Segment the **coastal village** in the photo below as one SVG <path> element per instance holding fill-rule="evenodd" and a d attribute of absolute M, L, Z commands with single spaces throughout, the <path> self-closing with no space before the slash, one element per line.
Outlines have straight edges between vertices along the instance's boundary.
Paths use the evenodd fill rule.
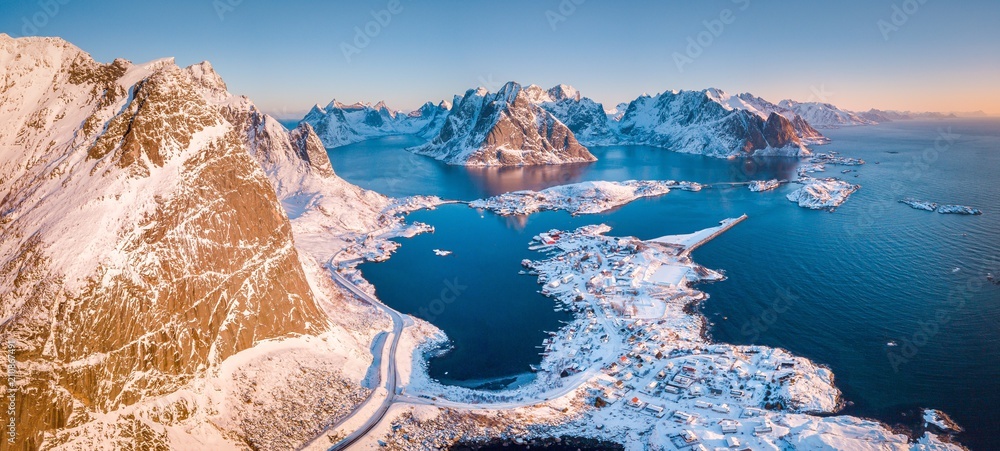
<path fill-rule="evenodd" d="M 539 235 L 531 248 L 550 254 L 547 260 L 523 263 L 539 277 L 543 293 L 553 298 L 563 308 L 576 312 L 579 319 L 546 341 L 543 354 L 545 370 L 567 375 L 599 367 L 599 372 L 587 382 L 587 391 L 602 425 L 611 425 L 634 416 L 646 416 L 677 448 L 705 446 L 701 442 L 724 447 L 740 447 L 756 442 L 755 438 L 773 432 L 775 427 L 765 410 L 787 410 L 799 412 L 830 412 L 838 408 L 839 392 L 832 384 L 832 372 L 779 349 L 709 343 L 703 336 L 703 319 L 692 310 L 707 295 L 689 286 L 696 282 L 723 280 L 724 275 L 691 262 L 690 251 L 747 218 L 743 217 L 722 221 L 721 225 L 691 234 L 662 237 L 650 241 L 605 236 L 608 226 L 587 226 L 572 232 L 553 231 Z"/>

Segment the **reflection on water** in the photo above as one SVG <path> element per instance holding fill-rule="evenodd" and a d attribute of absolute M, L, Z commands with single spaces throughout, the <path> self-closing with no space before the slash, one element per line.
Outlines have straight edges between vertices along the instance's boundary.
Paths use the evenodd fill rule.
<path fill-rule="evenodd" d="M 470 167 L 443 164 L 431 158 L 414 154 L 404 149 L 421 144 L 421 139 L 410 136 L 396 136 L 372 140 L 328 150 L 335 172 L 351 183 L 394 197 L 414 195 L 437 195 L 446 199 L 471 200 L 521 190 L 539 190 L 558 185 L 595 180 L 621 181 L 637 179 L 658 180 L 683 180 L 705 183 L 793 177 L 798 160 L 794 158 L 738 158 L 723 160 L 697 155 L 684 154 L 642 146 L 611 146 L 590 148 L 599 161 L 590 163 L 517 167 Z M 523 221 L 515 226 L 523 227 Z"/>
<path fill-rule="evenodd" d="M 466 174 L 482 192 L 490 196 L 521 190 L 539 190 L 553 186 L 574 183 L 581 181 L 588 167 L 595 163 L 580 163 L 578 164 L 551 165 L 516 167 L 470 167 L 466 169 Z"/>

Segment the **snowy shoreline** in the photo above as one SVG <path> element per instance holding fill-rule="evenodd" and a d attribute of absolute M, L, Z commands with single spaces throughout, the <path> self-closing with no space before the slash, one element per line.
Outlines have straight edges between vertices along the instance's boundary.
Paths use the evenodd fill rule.
<path fill-rule="evenodd" d="M 524 215 L 546 210 L 563 210 L 575 215 L 600 213 L 626 204 L 640 198 L 658 196 L 669 193 L 673 188 L 689 191 L 700 191 L 703 185 L 691 182 L 644 180 L 630 180 L 621 182 L 603 181 L 591 181 L 555 186 L 539 191 L 524 190 L 506 193 L 488 198 L 471 201 L 469 207 L 489 210 L 501 216 Z"/>

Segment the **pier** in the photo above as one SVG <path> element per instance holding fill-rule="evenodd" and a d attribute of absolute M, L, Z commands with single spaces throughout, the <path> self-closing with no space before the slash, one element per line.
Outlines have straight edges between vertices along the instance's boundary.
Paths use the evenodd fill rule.
<path fill-rule="evenodd" d="M 666 236 L 650 240 L 648 241 L 666 244 L 680 245 L 684 248 L 679 255 L 686 257 L 694 250 L 715 238 L 749 217 L 744 214 L 736 218 L 728 218 L 721 221 L 719 226 L 702 230 L 691 234 Z"/>

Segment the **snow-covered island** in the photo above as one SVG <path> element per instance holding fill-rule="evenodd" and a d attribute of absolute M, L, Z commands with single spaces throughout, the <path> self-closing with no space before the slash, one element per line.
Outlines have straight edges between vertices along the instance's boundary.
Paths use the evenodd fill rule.
<path fill-rule="evenodd" d="M 589 225 L 571 231 L 551 230 L 530 243 L 530 248 L 546 255 L 542 260 L 521 262 L 538 279 L 542 293 L 555 301 L 554 309 L 574 312 L 574 319 L 542 341 L 541 361 L 531 382 L 497 392 L 442 385 L 427 376 L 425 355 L 446 339 L 442 334 L 433 335 L 412 349 L 415 363 L 404 390 L 395 400 L 408 406 L 391 424 L 381 427 L 380 445 L 391 449 L 444 448 L 463 442 L 492 439 L 498 430 L 506 440 L 516 441 L 571 436 L 620 443 L 628 450 L 705 449 L 854 449 L 933 450 L 960 449 L 929 432 L 914 441 L 878 422 L 847 416 L 830 416 L 842 407 L 841 392 L 833 385 L 834 375 L 827 368 L 778 348 L 712 343 L 705 335 L 706 320 L 694 306 L 707 298 L 694 284 L 723 280 L 725 275 L 692 262 L 689 251 L 741 222 L 746 216 L 722 221 L 720 226 L 689 234 L 667 236 L 646 241 L 633 237 L 611 237 L 607 225 Z"/>
<path fill-rule="evenodd" d="M 821 153 L 815 153 L 810 157 L 810 161 L 814 163 L 839 165 L 848 166 L 857 166 L 864 165 L 865 161 L 863 159 L 841 156 L 838 152 L 832 151 L 831 152 Z"/>
<path fill-rule="evenodd" d="M 960 205 L 942 205 L 938 207 L 937 212 L 943 214 L 950 214 L 973 215 L 982 215 L 982 211 L 976 208 Z"/>
<path fill-rule="evenodd" d="M 762 192 L 772 190 L 778 188 L 781 184 L 780 180 L 774 179 L 769 180 L 756 180 L 749 182 L 748 189 L 753 192 Z"/>
<path fill-rule="evenodd" d="M 928 211 L 936 211 L 939 205 L 934 202 L 921 201 L 913 199 L 907 198 L 899 201 L 899 202 L 907 205 L 911 207 L 911 208 Z"/>
<path fill-rule="evenodd" d="M 865 164 L 864 160 L 856 158 L 840 156 L 839 153 L 831 151 L 827 153 L 818 153 L 811 156 L 800 165 L 797 171 L 800 178 L 809 177 L 809 173 L 821 172 L 825 171 L 827 164 L 833 165 L 852 166 L 860 166 Z M 854 172 L 855 170 L 848 169 L 841 172 L 843 173 Z"/>
<path fill-rule="evenodd" d="M 862 187 L 859 185 L 850 183 L 834 177 L 824 178 L 815 178 L 808 174 L 826 171 L 826 164 L 852 166 L 859 166 L 865 164 L 864 160 L 841 156 L 836 152 L 814 154 L 802 163 L 797 170 L 798 178 L 796 182 L 804 186 L 788 194 L 786 198 L 802 207 L 811 209 L 833 211 L 848 200 L 849 196 Z"/>
<path fill-rule="evenodd" d="M 795 202 L 801 207 L 812 209 L 833 211 L 847 200 L 851 194 L 860 189 L 860 185 L 851 184 L 845 181 L 834 178 L 821 179 L 809 177 L 799 178 L 799 182 L 804 186 L 785 196 L 788 200 Z"/>
<path fill-rule="evenodd" d="M 506 193 L 485 199 L 481 199 L 470 202 L 470 207 L 490 210 L 497 214 L 505 216 L 514 215 L 524 215 L 544 210 L 565 210 L 575 215 L 599 213 L 628 203 L 639 198 L 663 195 L 674 189 L 693 191 L 701 191 L 702 185 L 692 182 L 635 180 L 621 182 L 603 181 L 591 181 L 551 187 L 540 191 L 525 190 Z"/>
<path fill-rule="evenodd" d="M 936 212 L 943 214 L 979 215 L 983 214 L 981 210 L 972 207 L 960 205 L 940 205 L 936 202 L 922 201 L 910 198 L 906 198 L 898 201 L 915 209 Z"/>

